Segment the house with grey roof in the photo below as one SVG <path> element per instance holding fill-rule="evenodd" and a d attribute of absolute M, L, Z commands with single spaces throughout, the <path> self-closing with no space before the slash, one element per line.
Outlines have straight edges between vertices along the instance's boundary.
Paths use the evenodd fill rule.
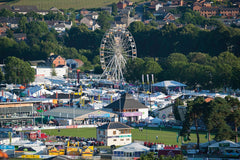
<path fill-rule="evenodd" d="M 119 100 L 115 101 L 104 108 L 104 109 L 109 110 L 116 113 L 120 115 L 121 119 L 121 121 L 125 122 L 129 122 L 138 121 L 142 119 L 144 119 L 148 117 L 148 107 L 141 103 L 137 100 L 135 100 L 130 94 L 126 94 L 122 96 L 121 97 Z"/>
<path fill-rule="evenodd" d="M 50 11 L 51 11 L 56 14 L 59 13 L 63 15 L 64 13 L 57 8 L 56 7 L 52 7 L 51 9 L 50 7 Z"/>
<path fill-rule="evenodd" d="M 97 140 L 99 141 L 103 141 L 106 146 L 112 146 L 110 145 L 120 146 L 129 144 L 132 142 L 132 138 L 131 129 L 133 129 L 133 128 L 127 125 L 120 122 L 110 122 L 98 127 L 97 128 Z"/>
<path fill-rule="evenodd" d="M 97 23 L 95 19 L 93 19 L 91 15 L 86 15 L 88 16 L 83 17 L 80 22 L 80 24 L 85 24 L 88 28 L 89 29 L 95 31 L 93 30 L 100 29 L 100 27 Z"/>

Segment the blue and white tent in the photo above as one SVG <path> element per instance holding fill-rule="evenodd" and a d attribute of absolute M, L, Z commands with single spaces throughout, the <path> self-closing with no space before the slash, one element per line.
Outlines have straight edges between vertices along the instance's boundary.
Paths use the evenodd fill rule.
<path fill-rule="evenodd" d="M 164 81 L 153 84 L 153 86 L 158 87 L 163 87 L 167 88 L 172 87 L 184 87 L 188 86 L 184 84 L 176 81 L 170 80 L 166 80 L 168 81 Z"/>

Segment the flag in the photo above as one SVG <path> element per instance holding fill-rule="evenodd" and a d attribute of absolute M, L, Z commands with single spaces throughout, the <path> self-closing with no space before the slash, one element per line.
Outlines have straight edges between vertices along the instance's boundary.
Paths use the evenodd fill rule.
<path fill-rule="evenodd" d="M 82 104 L 82 98 L 80 96 L 79 103 Z"/>
<path fill-rule="evenodd" d="M 58 92 L 56 92 L 56 99 L 58 99 Z"/>
<path fill-rule="evenodd" d="M 83 99 L 82 106 L 86 105 L 85 104 L 85 99 Z"/>
<path fill-rule="evenodd" d="M 147 73 L 147 84 L 149 84 L 149 75 Z"/>
<path fill-rule="evenodd" d="M 12 133 L 10 132 L 8 132 L 9 139 L 10 145 L 12 142 Z"/>
<path fill-rule="evenodd" d="M 142 73 L 142 84 L 144 84 L 144 75 Z"/>
<path fill-rule="evenodd" d="M 154 84 L 154 75 L 152 73 L 151 77 L 152 75 L 152 84 Z"/>
<path fill-rule="evenodd" d="M 98 95 L 98 99 L 100 102 L 100 95 Z"/>
<path fill-rule="evenodd" d="M 80 93 L 82 93 L 82 86 L 80 84 Z"/>
<path fill-rule="evenodd" d="M 111 95 L 111 104 L 113 101 L 113 97 Z"/>

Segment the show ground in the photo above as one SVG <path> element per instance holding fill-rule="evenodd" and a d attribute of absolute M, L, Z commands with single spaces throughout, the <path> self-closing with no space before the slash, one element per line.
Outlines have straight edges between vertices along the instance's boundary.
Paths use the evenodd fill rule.
<path fill-rule="evenodd" d="M 182 136 L 178 138 L 178 143 L 177 140 L 178 130 L 169 128 L 145 128 L 141 131 L 137 128 L 135 128 L 131 130 L 133 141 L 145 141 L 150 142 L 163 143 L 167 145 L 181 145 L 181 139 L 183 140 Z M 96 128 L 79 128 L 75 129 L 61 129 L 59 132 L 57 129 L 47 130 L 42 130 L 42 132 L 52 136 L 63 136 L 80 137 L 89 138 L 93 137 L 96 138 Z M 204 143 L 207 142 L 206 135 L 206 133 L 200 133 L 200 143 Z M 192 140 L 185 143 L 192 142 L 197 142 L 196 134 L 192 133 L 190 138 Z M 210 137 L 213 138 L 213 137 L 214 136 Z"/>

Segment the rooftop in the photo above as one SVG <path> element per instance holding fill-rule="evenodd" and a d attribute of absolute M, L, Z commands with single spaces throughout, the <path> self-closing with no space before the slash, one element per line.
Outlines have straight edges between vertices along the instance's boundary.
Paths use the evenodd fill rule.
<path fill-rule="evenodd" d="M 129 126 L 120 122 L 110 122 L 108 123 L 107 123 L 103 125 L 98 127 L 98 129 L 131 129 L 133 128 Z"/>

